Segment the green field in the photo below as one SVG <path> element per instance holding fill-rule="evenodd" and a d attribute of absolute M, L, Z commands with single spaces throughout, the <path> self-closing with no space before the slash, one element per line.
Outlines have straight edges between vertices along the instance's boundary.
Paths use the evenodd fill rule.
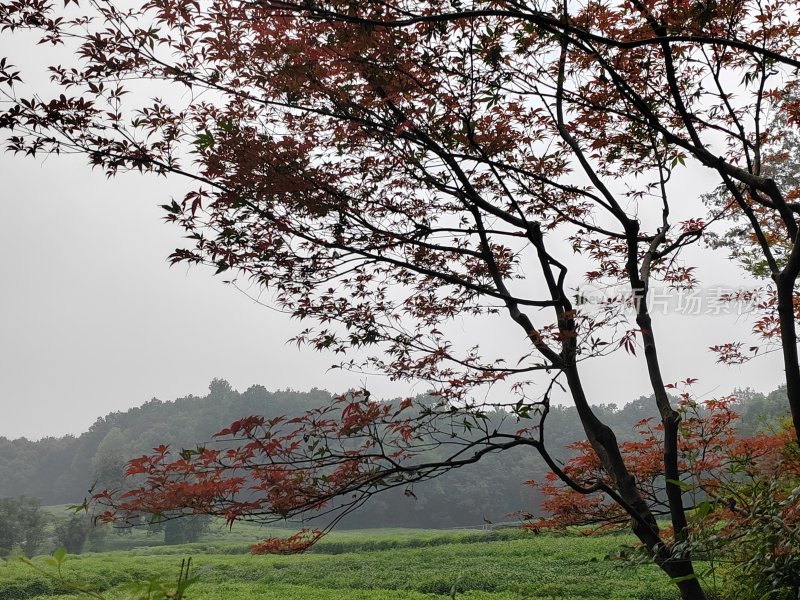
<path fill-rule="evenodd" d="M 626 536 L 587 537 L 580 535 L 526 535 L 516 530 L 484 531 L 369 530 L 336 532 L 323 539 L 312 553 L 293 556 L 254 556 L 244 553 L 249 542 L 277 531 L 240 524 L 231 532 L 212 531 L 203 542 L 181 546 L 148 546 L 148 537 L 140 533 L 121 537 L 130 549 L 70 556 L 63 566 L 66 581 L 77 582 L 114 600 L 130 597 L 130 582 L 176 577 L 183 557 L 191 557 L 200 581 L 188 588 L 186 600 L 249 600 L 253 599 L 314 600 L 411 600 L 452 597 L 476 600 L 509 600 L 523 598 L 645 600 L 670 600 L 678 597 L 676 591 L 653 565 L 633 568 L 605 556 L 633 540 Z M 0 600 L 40 600 L 52 598 L 75 600 L 86 596 L 72 594 L 54 579 L 41 574 L 17 559 L 0 563 Z M 33 563 L 49 572 L 56 572 L 43 556 L 35 558 Z"/>

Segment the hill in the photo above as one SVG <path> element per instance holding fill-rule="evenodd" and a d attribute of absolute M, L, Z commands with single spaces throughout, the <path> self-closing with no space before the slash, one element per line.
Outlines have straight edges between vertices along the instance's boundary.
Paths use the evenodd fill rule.
<path fill-rule="evenodd" d="M 170 401 L 153 400 L 124 412 L 115 412 L 100 418 L 83 435 L 37 440 L 0 438 L 0 497 L 25 495 L 38 497 L 45 504 L 77 503 L 83 500 L 90 487 L 111 488 L 119 486 L 126 461 L 160 444 L 183 448 L 205 443 L 217 431 L 234 420 L 254 414 L 270 417 L 296 414 L 330 402 L 331 393 L 319 389 L 303 392 L 288 390 L 271 392 L 257 384 L 242 392 L 235 390 L 224 380 L 214 379 L 206 396 L 189 396 Z M 537 454 L 525 449 L 516 450 L 488 456 L 477 464 L 415 488 L 415 498 L 407 497 L 401 489 L 380 494 L 345 521 L 344 527 L 421 527 L 436 528 L 480 525 L 484 520 L 501 521 L 520 511 L 534 511 L 539 503 L 535 491 L 522 482 L 545 477 L 546 468 Z M 747 390 L 737 391 L 743 433 L 750 433 L 767 421 L 774 421 L 788 412 L 785 391 L 780 388 L 766 395 Z M 548 418 L 547 437 L 553 455 L 562 460 L 568 456 L 565 446 L 584 437 L 573 407 L 554 406 Z M 611 404 L 598 407 L 599 416 L 623 436 L 632 434 L 636 422 L 655 415 L 650 397 L 641 397 L 619 408 Z M 499 423 L 506 414 L 489 415 Z"/>

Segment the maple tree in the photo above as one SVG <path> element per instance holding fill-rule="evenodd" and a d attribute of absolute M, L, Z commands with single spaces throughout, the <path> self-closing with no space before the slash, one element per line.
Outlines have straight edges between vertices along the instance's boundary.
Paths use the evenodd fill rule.
<path fill-rule="evenodd" d="M 435 389 L 438 405 L 380 404 L 358 394 L 298 418 L 270 422 L 251 416 L 220 432 L 229 445 L 172 455 L 165 446 L 128 467 L 145 482 L 119 498 L 109 493 L 97 497 L 121 512 L 195 512 L 254 518 L 295 515 L 311 509 L 346 511 L 379 489 L 408 485 L 518 445 L 537 450 L 561 480 L 585 496 L 600 490 L 630 518 L 634 532 L 686 598 L 704 598 L 689 555 L 674 550 L 690 534 L 678 441 L 682 414 L 671 405 L 656 346 L 658 332 L 647 305 L 654 283 L 680 289 L 697 285 L 693 267 L 681 261 L 681 252 L 726 218 L 746 223 L 748 242 L 765 257 L 774 286 L 774 301 L 763 306 L 773 325 L 756 331 L 771 340 L 779 336 L 795 432 L 800 430 L 800 393 L 794 288 L 800 271 L 794 181 L 770 176 L 786 132 L 797 129 L 798 6 L 789 0 L 551 2 L 434 0 L 348 1 L 220 0 L 206 3 L 155 0 L 131 7 L 110 1 L 13 0 L 0 7 L 2 35 L 33 34 L 40 44 L 67 48 L 49 68 L 53 90 L 27 90 L 12 60 L 0 59 L 4 99 L 0 127 L 8 131 L 8 149 L 23 154 L 78 152 L 111 175 L 127 170 L 183 175 L 198 186 L 166 207 L 168 219 L 184 229 L 192 246 L 175 251 L 171 260 L 233 272 L 269 289 L 278 307 L 312 324 L 295 338 L 298 343 L 344 355 L 342 367 L 383 372 L 394 378 L 426 381 Z M 582 379 L 582 364 L 618 349 L 642 352 L 664 433 L 655 461 L 663 476 L 673 541 L 661 535 L 647 490 L 640 486 L 613 431 L 595 415 Z M 584 486 L 554 462 L 545 448 L 545 422 L 553 386 L 567 389 L 604 475 Z M 725 200 L 706 214 L 674 182 L 690 162 L 716 175 Z M 477 324 L 508 322 L 518 329 L 499 356 L 452 333 L 454 321 L 470 318 Z M 485 389 L 504 389 L 499 405 L 523 425 L 499 431 L 485 427 Z M 599 306 L 587 306 L 573 289 L 587 280 L 609 291 Z M 292 540 L 293 548 L 317 537 L 312 531 Z M 783 115 L 784 128 L 766 126 L 774 114 Z M 720 348 L 729 361 L 739 350 L 734 344 Z M 550 382 L 537 393 L 528 377 Z"/>
<path fill-rule="evenodd" d="M 680 396 L 679 411 L 682 416 L 679 439 L 680 484 L 688 499 L 686 507 L 690 512 L 690 535 L 679 547 L 682 552 L 696 551 L 710 564 L 708 575 L 716 575 L 714 563 L 728 563 L 738 566 L 734 586 L 742 588 L 736 598 L 795 597 L 800 585 L 800 515 L 798 501 L 800 494 L 800 456 L 792 428 L 776 426 L 748 437 L 740 436 L 735 428 L 739 419 L 734 395 L 700 404 L 685 390 Z M 536 530 L 586 525 L 585 535 L 626 525 L 628 515 L 599 494 L 583 495 L 564 485 L 551 473 L 544 482 L 531 481 L 545 496 L 541 509 L 549 514 L 545 517 L 531 520 L 524 526 Z M 622 444 L 623 454 L 642 491 L 657 514 L 670 514 L 664 496 L 663 472 L 660 464 L 663 453 L 663 427 L 647 417 L 636 425 L 637 438 Z M 584 442 L 572 445 L 575 454 L 563 468 L 572 480 L 587 485 L 599 479 L 608 479 L 595 455 Z"/>
<path fill-rule="evenodd" d="M 740 262 L 744 269 L 757 280 L 766 281 L 764 285 L 723 295 L 722 300 L 733 303 L 744 302 L 752 307 L 753 326 L 751 331 L 765 344 L 745 345 L 742 341 L 722 343 L 711 348 L 723 363 L 740 364 L 753 359 L 762 351 L 781 351 L 787 370 L 787 382 L 796 379 L 796 372 L 791 366 L 794 362 L 790 321 L 797 318 L 798 304 L 796 292 L 795 255 L 796 232 L 785 209 L 782 214 L 776 205 L 758 200 L 750 207 L 741 205 L 742 197 L 731 193 L 726 187 L 720 186 L 704 196 L 704 200 L 729 226 L 722 232 L 708 232 L 706 238 L 712 247 L 726 249 L 731 257 Z M 800 143 L 797 132 L 792 126 L 795 118 L 793 111 L 776 111 L 765 129 L 771 132 L 771 141 L 762 148 L 763 156 L 759 156 L 762 173 L 773 180 L 777 189 L 784 191 L 789 211 L 797 211 L 797 160 Z M 784 92 L 788 102 L 797 102 L 796 91 L 790 88 Z M 742 187 L 738 194 L 752 193 Z M 797 419 L 795 415 L 794 422 L 797 433 Z"/>

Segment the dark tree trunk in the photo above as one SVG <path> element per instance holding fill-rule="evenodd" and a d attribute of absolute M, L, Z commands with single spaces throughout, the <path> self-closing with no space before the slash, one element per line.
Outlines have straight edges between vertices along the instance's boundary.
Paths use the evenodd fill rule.
<path fill-rule="evenodd" d="M 609 427 L 600 421 L 591 409 L 584 392 L 577 370 L 574 365 L 564 368 L 570 390 L 587 437 L 603 463 L 604 468 L 613 478 L 618 492 L 625 504 L 624 507 L 632 517 L 632 531 L 648 549 L 661 569 L 672 579 L 682 578 L 677 584 L 683 600 L 705 600 L 705 595 L 695 574 L 690 557 L 679 560 L 673 559 L 668 548 L 661 539 L 655 518 L 638 491 L 634 477 L 625 466 L 615 435 Z"/>
<path fill-rule="evenodd" d="M 798 355 L 794 305 L 794 287 L 795 279 L 784 272 L 775 277 L 781 338 L 782 351 L 787 389 L 787 394 L 794 430 L 799 445 L 800 443 L 800 360 Z"/>

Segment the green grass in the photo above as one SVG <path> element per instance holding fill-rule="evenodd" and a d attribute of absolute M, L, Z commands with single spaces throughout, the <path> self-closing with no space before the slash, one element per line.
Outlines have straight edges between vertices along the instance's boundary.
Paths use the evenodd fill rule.
<path fill-rule="evenodd" d="M 205 542 L 184 546 L 150 547 L 69 557 L 63 566 L 67 580 L 80 581 L 114 600 L 125 598 L 122 585 L 155 577 L 177 577 L 181 558 L 192 555 L 195 568 L 201 572 L 200 582 L 188 588 L 187 600 L 302 600 L 414 600 L 449 597 L 454 585 L 457 599 L 472 600 L 550 599 L 571 600 L 672 600 L 678 595 L 655 567 L 626 568 L 604 557 L 622 544 L 633 541 L 625 536 L 600 537 L 540 535 L 523 537 L 519 531 L 459 531 L 455 532 L 396 530 L 337 532 L 324 539 L 313 553 L 296 556 L 257 556 L 219 552 L 219 548 L 241 545 L 257 528 L 245 525 L 234 530 L 232 542 L 214 534 Z M 54 581 L 43 576 L 18 560 L 0 564 L 0 600 L 78 600 Z M 47 569 L 43 556 L 33 562 Z M 261 538 L 270 532 L 258 529 Z"/>
<path fill-rule="evenodd" d="M 334 554 L 382 551 L 396 549 L 430 547 L 457 543 L 462 544 L 485 543 L 496 541 L 520 539 L 527 536 L 524 531 L 517 529 L 505 529 L 492 531 L 472 530 L 453 531 L 414 529 L 377 529 L 373 530 L 336 531 L 322 538 L 309 552 L 313 554 Z M 139 556 L 175 554 L 181 556 L 203 554 L 247 554 L 254 543 L 267 537 L 283 537 L 296 533 L 297 529 L 271 528 L 239 523 L 229 534 L 225 528 L 214 528 L 198 542 L 176 546 L 163 546 L 158 536 L 135 537 L 124 536 L 122 540 L 105 539 L 102 544 L 109 550 L 127 550 L 130 554 Z"/>

